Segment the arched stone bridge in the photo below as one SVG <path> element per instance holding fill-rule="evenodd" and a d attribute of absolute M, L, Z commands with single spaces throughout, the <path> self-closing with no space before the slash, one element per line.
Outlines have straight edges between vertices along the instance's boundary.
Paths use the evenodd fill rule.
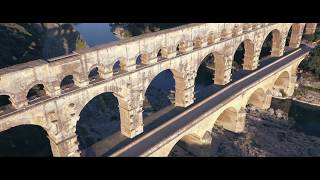
<path fill-rule="evenodd" d="M 217 93 L 209 97 L 158 127 L 134 140 L 134 141 L 112 154 L 111 156 L 167 156 L 172 152 L 175 145 L 179 142 L 186 149 L 196 155 L 201 156 L 210 156 L 212 145 L 210 145 L 216 141 L 212 139 L 211 132 L 214 126 L 218 125 L 230 131 L 237 133 L 243 132 L 245 126 L 246 106 L 250 104 L 261 109 L 266 109 L 270 107 L 272 98 L 275 92 L 283 91 L 286 96 L 292 96 L 296 83 L 296 73 L 299 65 L 309 53 L 309 48 L 304 46 L 303 49 L 301 48 L 254 72 L 244 78 L 229 85 Z"/>
<path fill-rule="evenodd" d="M 289 30 L 292 26 L 292 30 L 289 47 L 298 49 L 303 32 L 310 34 L 315 33 L 316 23 L 214 23 L 204 23 L 202 24 L 190 24 L 179 27 L 139 36 L 78 51 L 72 54 L 47 60 L 38 60 L 6 68 L 0 69 L 0 95 L 8 96 L 13 108 L 0 115 L 0 132 L 19 125 L 28 124 L 39 125 L 47 131 L 52 150 L 54 156 L 80 156 L 75 127 L 82 109 L 91 99 L 105 92 L 112 92 L 118 98 L 119 105 L 122 135 L 132 138 L 143 132 L 142 104 L 144 99 L 145 92 L 153 78 L 163 71 L 169 69 L 173 72 L 176 84 L 175 99 L 175 106 L 187 107 L 194 102 L 194 84 L 197 71 L 202 61 L 208 54 L 213 53 L 215 60 L 215 84 L 224 85 L 230 82 L 232 61 L 236 50 L 241 43 L 245 43 L 245 55 L 243 67 L 247 70 L 255 70 L 259 65 L 258 61 L 262 45 L 270 31 L 273 35 L 271 56 L 278 57 L 283 54 L 286 40 Z M 30 89 L 39 84 L 43 85 L 46 94 L 43 98 L 32 100 L 27 98 Z M 274 76 L 277 81 L 272 83 L 282 86 L 283 79 L 291 81 L 297 66 L 293 66 L 283 74 Z M 76 87 L 65 89 L 61 86 L 61 82 L 69 75 L 73 76 Z M 224 111 L 227 118 L 241 111 L 240 105 L 233 108 L 219 111 Z M 257 89 L 256 94 L 269 94 L 269 90 Z M 291 82 L 286 89 L 287 94 L 292 93 Z M 98 70 L 98 77 L 91 77 L 92 72 Z M 252 99 L 260 106 L 266 106 L 255 99 Z"/>

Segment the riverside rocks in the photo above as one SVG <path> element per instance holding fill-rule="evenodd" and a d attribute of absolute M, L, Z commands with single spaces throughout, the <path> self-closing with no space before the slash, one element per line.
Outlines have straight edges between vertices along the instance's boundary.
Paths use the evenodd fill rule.
<path fill-rule="evenodd" d="M 248 107 L 247 110 L 246 125 L 244 133 L 237 134 L 226 130 L 222 130 L 218 128 L 213 128 L 213 141 L 220 141 L 220 143 L 214 147 L 217 150 L 212 154 L 215 156 L 250 156 L 254 157 L 279 156 L 320 156 L 320 138 L 303 134 L 305 133 L 297 132 L 293 127 L 293 122 L 288 119 L 288 115 L 284 111 L 271 109 L 265 110 L 260 110 L 253 107 Z"/>

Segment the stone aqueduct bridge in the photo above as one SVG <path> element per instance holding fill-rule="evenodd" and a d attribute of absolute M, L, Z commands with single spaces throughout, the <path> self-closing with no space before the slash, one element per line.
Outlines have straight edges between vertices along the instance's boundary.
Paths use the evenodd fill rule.
<path fill-rule="evenodd" d="M 246 106 L 249 104 L 262 109 L 266 109 L 270 107 L 272 98 L 275 92 L 282 90 L 285 96 L 292 96 L 296 83 L 296 72 L 299 65 L 309 53 L 309 49 L 304 46 L 304 48 L 299 48 L 285 56 L 278 59 L 272 63 L 229 85 L 219 92 L 212 95 L 204 100 L 189 108 L 182 113 L 171 119 L 165 123 L 135 139 L 130 144 L 115 152 L 110 156 L 144 156 L 167 157 L 172 151 L 177 143 L 185 149 L 198 156 L 211 156 L 212 148 L 212 144 L 217 142 L 213 139 L 212 141 L 212 130 L 214 126 L 219 126 L 232 132 L 238 133 L 243 132 L 245 126 L 246 112 Z"/>
<path fill-rule="evenodd" d="M 105 92 L 111 92 L 117 97 L 119 104 L 121 127 L 122 134 L 130 138 L 134 137 L 143 132 L 143 124 L 142 109 L 145 92 L 153 78 L 163 71 L 169 69 L 173 72 L 176 86 L 175 90 L 175 106 L 187 107 L 194 102 L 194 87 L 197 70 L 203 60 L 208 54 L 213 53 L 215 60 L 215 84 L 224 85 L 230 82 L 232 61 L 236 50 L 243 41 L 245 46 L 244 70 L 255 70 L 258 66 L 259 55 L 263 43 L 269 33 L 273 34 L 271 55 L 277 57 L 283 54 L 286 38 L 291 26 L 292 30 L 289 46 L 293 48 L 299 47 L 304 28 L 308 34 L 315 33 L 316 23 L 225 23 L 205 23 L 203 24 L 190 24 L 170 29 L 131 38 L 124 40 L 78 51 L 70 55 L 54 58 L 46 61 L 38 60 L 27 63 L 0 69 L 0 95 L 8 95 L 13 106 L 13 110 L 0 116 L 0 132 L 24 124 L 32 124 L 42 126 L 47 132 L 54 156 L 80 156 L 80 152 L 76 132 L 76 126 L 81 110 L 93 98 Z M 284 89 L 288 95 L 292 94 L 295 74 L 298 64 L 294 64 L 280 74 L 275 74 L 272 80 L 266 82 L 268 88 L 273 83 L 282 87 L 285 81 L 291 82 Z M 27 96 L 29 90 L 37 84 L 43 84 L 47 97 L 34 101 L 28 101 Z M 217 118 L 220 112 L 227 118 L 237 112 L 242 112 L 243 103 L 239 103 L 235 108 L 226 109 L 222 108 L 215 113 L 212 118 Z M 60 86 L 63 79 L 69 75 L 73 75 L 76 87 L 67 91 L 63 91 Z M 257 98 L 262 94 L 269 94 L 269 90 L 264 89 L 262 84 L 260 90 L 252 89 L 247 91 L 243 98 L 244 102 L 253 93 L 258 94 Z M 88 77 L 91 71 L 97 67 L 100 79 L 92 80 Z M 119 63 L 121 70 L 116 72 L 114 66 Z M 231 127 L 234 131 L 238 131 L 238 127 Z M 257 100 L 257 105 L 263 107 L 268 105 L 259 104 Z M 141 59 L 141 64 L 137 64 L 137 59 Z"/>

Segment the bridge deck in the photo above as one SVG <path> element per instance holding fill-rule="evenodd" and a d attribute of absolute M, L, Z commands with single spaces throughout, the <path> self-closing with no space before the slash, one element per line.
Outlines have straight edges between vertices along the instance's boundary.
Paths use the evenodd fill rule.
<path fill-rule="evenodd" d="M 260 80 L 264 77 L 275 72 L 308 52 L 309 52 L 310 48 L 302 44 L 301 50 L 297 50 L 291 55 L 280 60 L 263 70 L 258 72 L 254 75 L 240 82 L 234 82 L 232 87 L 225 89 L 220 95 L 212 97 L 207 98 L 204 103 L 200 106 L 193 106 L 193 109 L 182 115 L 172 119 L 167 123 L 161 129 L 157 129 L 148 133 L 145 133 L 137 138 L 131 143 L 129 145 L 113 154 L 112 156 L 139 156 L 146 152 L 160 142 L 169 137 L 173 134 L 177 132 L 177 130 L 181 129 L 193 123 L 197 120 L 199 120 L 199 117 L 204 114 L 210 110 L 217 108 L 225 101 L 243 89 L 251 85 Z"/>

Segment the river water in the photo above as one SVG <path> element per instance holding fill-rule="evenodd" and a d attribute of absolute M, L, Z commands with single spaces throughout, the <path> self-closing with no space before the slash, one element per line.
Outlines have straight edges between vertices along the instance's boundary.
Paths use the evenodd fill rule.
<path fill-rule="evenodd" d="M 79 23 L 74 25 L 75 29 L 80 33 L 82 37 L 87 43 L 88 46 L 91 47 L 105 43 L 116 41 L 119 39 L 112 33 L 110 23 Z"/>
<path fill-rule="evenodd" d="M 289 119 L 295 121 L 295 129 L 298 131 L 303 132 L 308 135 L 320 137 L 320 107 L 313 106 L 311 105 L 305 104 L 288 99 L 289 100 L 282 100 L 273 98 L 271 106 L 274 109 L 280 109 L 288 113 Z"/>

